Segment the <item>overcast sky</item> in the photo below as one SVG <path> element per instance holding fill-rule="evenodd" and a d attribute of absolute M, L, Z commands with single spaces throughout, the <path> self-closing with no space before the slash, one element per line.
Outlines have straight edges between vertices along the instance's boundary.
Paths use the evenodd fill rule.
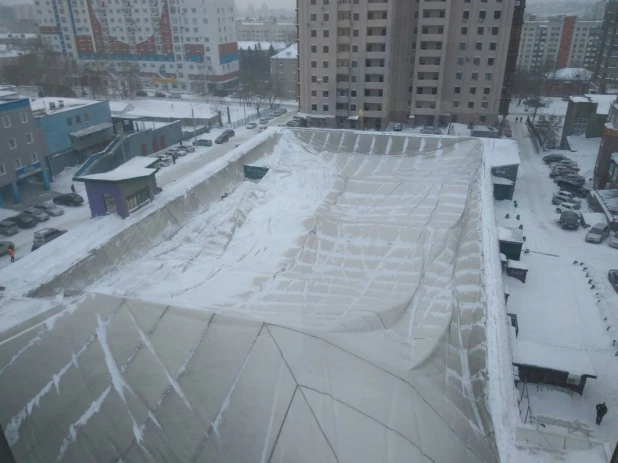
<path fill-rule="evenodd" d="M 236 5 L 240 8 L 244 9 L 251 2 L 255 8 L 258 9 L 265 3 L 270 7 L 275 8 L 283 8 L 294 9 L 296 4 L 296 0 L 239 0 L 235 0 Z"/>

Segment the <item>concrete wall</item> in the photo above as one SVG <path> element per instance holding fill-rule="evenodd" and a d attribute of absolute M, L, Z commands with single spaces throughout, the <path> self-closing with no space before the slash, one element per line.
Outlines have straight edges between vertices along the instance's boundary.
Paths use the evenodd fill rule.
<path fill-rule="evenodd" d="M 117 184 L 96 182 L 86 182 L 86 189 L 92 217 L 106 215 L 107 211 L 103 195 L 107 194 L 115 198 L 117 211 L 118 215 L 125 217 L 128 215 L 125 202 L 120 190 Z"/>
<path fill-rule="evenodd" d="M 88 105 L 84 105 L 51 112 L 43 116 L 35 118 L 37 126 L 44 131 L 50 154 L 59 153 L 71 149 L 72 145 L 69 133 L 84 129 L 105 122 L 112 122 L 108 101 L 102 101 Z M 80 116 L 81 124 L 76 124 L 76 116 Z M 89 120 L 87 123 L 83 118 L 86 113 Z M 67 121 L 70 117 L 72 125 L 70 128 Z"/>

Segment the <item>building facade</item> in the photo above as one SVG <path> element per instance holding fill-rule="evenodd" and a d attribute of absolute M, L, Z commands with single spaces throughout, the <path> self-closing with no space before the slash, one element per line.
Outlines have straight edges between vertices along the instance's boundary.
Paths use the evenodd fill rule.
<path fill-rule="evenodd" d="M 0 208 L 3 204 L 3 198 L 10 194 L 14 203 L 19 203 L 21 199 L 19 191 L 19 184 L 31 176 L 39 174 L 45 188 L 49 190 L 49 175 L 44 165 L 43 160 L 47 153 L 47 148 L 43 132 L 36 124 L 31 110 L 29 98 L 7 98 L 0 100 Z"/>
<path fill-rule="evenodd" d="M 502 89 L 499 111 L 499 115 L 507 115 L 509 110 L 511 100 L 514 90 L 515 77 L 517 69 L 517 61 L 520 45 L 526 4 L 526 0 L 515 0 L 514 14 L 513 15 L 509 42 Z"/>
<path fill-rule="evenodd" d="M 298 44 L 295 44 L 275 55 L 270 58 L 271 66 L 271 75 L 273 84 L 278 86 L 280 95 L 284 99 L 296 100 L 297 85 L 296 81 L 298 65 Z"/>
<path fill-rule="evenodd" d="M 235 9 L 233 0 L 212 0 L 205 3 L 198 0 L 128 0 L 109 2 L 102 0 L 53 0 L 49 1 L 35 0 L 40 30 L 43 40 L 57 52 L 68 55 L 79 61 L 90 72 L 122 86 L 128 79 L 135 80 L 138 87 L 166 91 L 224 91 L 236 85 L 238 74 L 238 51 L 237 47 Z"/>
<path fill-rule="evenodd" d="M 282 42 L 290 44 L 297 41 L 297 26 L 293 23 L 280 23 L 276 21 L 256 22 L 245 22 L 239 21 L 237 24 L 237 31 L 238 41 L 274 42 Z"/>
<path fill-rule="evenodd" d="M 450 122 L 497 123 L 515 0 L 495 1 L 472 0 L 464 2 L 359 0 L 352 2 L 331 2 L 327 0 L 298 1 L 299 45 L 299 92 L 301 112 L 307 115 L 309 125 L 369 129 L 385 129 L 390 122 L 409 122 L 415 125 L 446 125 Z"/>
<path fill-rule="evenodd" d="M 601 93 L 618 91 L 618 0 L 613 0 L 606 3 L 604 18 L 602 25 L 601 38 L 601 44 L 594 71 L 593 84 L 597 91 Z"/>
<path fill-rule="evenodd" d="M 602 21 L 582 21 L 573 16 L 556 16 L 545 20 L 533 20 L 525 21 L 523 26 L 517 64 L 518 69 L 533 71 L 547 71 L 565 68 L 585 68 L 589 70 L 594 69 L 600 46 Z"/>

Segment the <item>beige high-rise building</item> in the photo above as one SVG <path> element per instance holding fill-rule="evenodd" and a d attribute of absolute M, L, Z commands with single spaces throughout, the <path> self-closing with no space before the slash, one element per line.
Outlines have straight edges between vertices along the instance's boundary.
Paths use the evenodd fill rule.
<path fill-rule="evenodd" d="M 299 93 L 301 112 L 307 115 L 309 125 L 344 128 L 383 129 L 392 121 L 421 125 L 445 126 L 450 122 L 477 122 L 493 124 L 497 121 L 513 13 L 517 0 L 422 0 L 418 2 L 410 0 L 297 0 L 299 32 Z"/>

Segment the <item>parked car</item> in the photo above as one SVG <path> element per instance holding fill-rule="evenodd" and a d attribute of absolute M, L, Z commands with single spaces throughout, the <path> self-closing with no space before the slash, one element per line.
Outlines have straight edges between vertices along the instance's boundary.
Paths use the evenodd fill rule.
<path fill-rule="evenodd" d="M 294 120 L 289 120 L 285 125 L 289 127 L 300 127 L 300 123 L 298 121 Z"/>
<path fill-rule="evenodd" d="M 180 99 L 182 98 L 181 94 L 170 94 L 168 98 L 173 99 Z"/>
<path fill-rule="evenodd" d="M 166 94 L 159 92 L 157 92 L 153 95 L 157 98 L 165 98 L 167 97 Z"/>
<path fill-rule="evenodd" d="M 549 178 L 554 178 L 562 176 L 574 175 L 578 174 L 573 170 L 569 168 L 565 167 L 555 167 L 557 168 L 552 168 L 552 169 L 549 174 Z"/>
<path fill-rule="evenodd" d="M 564 192 L 558 192 L 553 195 L 552 200 L 552 204 L 554 205 L 558 205 L 564 203 L 580 203 L 581 205 L 581 200 L 575 199 L 573 194 L 572 193 Z"/>
<path fill-rule="evenodd" d="M 222 134 L 215 139 L 215 144 L 221 144 L 227 142 L 229 139 L 228 135 Z"/>
<path fill-rule="evenodd" d="M 17 224 L 10 220 L 6 219 L 1 221 L 0 222 L 0 234 L 1 234 L 5 236 L 11 236 L 15 234 L 19 231 L 18 228 Z"/>
<path fill-rule="evenodd" d="M 262 124 L 267 124 L 269 121 L 270 120 L 265 117 L 263 117 L 259 119 L 259 123 Z"/>
<path fill-rule="evenodd" d="M 67 193 L 65 194 L 56 196 L 52 199 L 53 203 L 57 205 L 74 206 L 79 206 L 84 203 L 83 197 L 78 194 L 74 193 Z"/>
<path fill-rule="evenodd" d="M 21 212 L 24 214 L 32 217 L 38 222 L 43 222 L 49 220 L 50 216 L 46 213 L 37 209 L 33 208 L 29 208 Z"/>
<path fill-rule="evenodd" d="M 572 174 L 566 174 L 568 175 L 564 175 L 558 176 L 554 178 L 554 182 L 558 183 L 558 181 L 567 181 L 572 183 L 576 185 L 583 186 L 585 183 L 585 178 L 581 176 Z"/>
<path fill-rule="evenodd" d="M 182 150 L 186 151 L 188 153 L 192 153 L 196 151 L 195 147 L 191 145 L 184 145 L 182 148 Z"/>
<path fill-rule="evenodd" d="M 35 227 L 38 223 L 36 219 L 30 216 L 22 214 L 18 215 L 10 218 L 6 219 L 16 224 L 20 228 L 31 228 Z"/>
<path fill-rule="evenodd" d="M 147 92 L 141 90 L 137 90 L 139 91 L 136 91 L 135 95 L 139 97 L 146 97 L 148 96 Z"/>
<path fill-rule="evenodd" d="M 591 243 L 595 243 L 599 244 L 603 241 L 608 237 L 610 233 L 610 229 L 608 224 L 604 223 L 597 223 L 588 231 L 585 237 L 585 241 Z"/>
<path fill-rule="evenodd" d="M 573 229 L 577 230 L 580 224 L 578 215 L 572 211 L 567 211 L 562 212 L 559 219 L 559 223 L 562 229 Z"/>
<path fill-rule="evenodd" d="M 266 130 L 268 128 L 265 126 L 260 126 L 258 129 L 258 133 L 260 133 Z"/>
<path fill-rule="evenodd" d="M 182 150 L 178 150 L 176 153 L 176 156 L 185 156 L 187 155 L 187 151 L 183 149 Z"/>
<path fill-rule="evenodd" d="M 564 211 L 577 211 L 581 210 L 581 203 L 562 203 L 556 207 L 556 213 L 560 213 Z"/>
<path fill-rule="evenodd" d="M 43 212 L 44 212 L 50 216 L 56 217 L 64 214 L 64 210 L 61 208 L 51 203 L 46 203 L 42 204 L 34 205 L 33 208 L 34 208 Z"/>
<path fill-rule="evenodd" d="M 564 168 L 568 169 L 572 171 L 579 172 L 580 169 L 577 163 L 568 161 L 561 161 L 559 162 L 551 163 L 549 164 L 550 168 L 554 169 L 559 168 Z"/>
<path fill-rule="evenodd" d="M 0 256 L 4 256 L 4 255 L 8 254 L 9 247 L 10 248 L 15 248 L 14 243 L 9 241 L 0 241 Z"/>
<path fill-rule="evenodd" d="M 609 241 L 609 246 L 613 248 L 618 248 L 618 232 L 616 232 L 611 238 Z"/>
<path fill-rule="evenodd" d="M 196 145 L 199 146 L 212 146 L 212 140 L 208 138 L 202 138 L 202 139 L 197 141 Z"/>
<path fill-rule="evenodd" d="M 616 292 L 618 292 L 618 269 L 610 269 L 608 273 L 608 278 L 613 287 Z"/>
<path fill-rule="evenodd" d="M 403 127 L 404 126 L 400 123 L 395 123 L 393 127 L 393 130 L 396 131 L 402 131 Z"/>
<path fill-rule="evenodd" d="M 431 126 L 425 126 L 421 129 L 421 133 L 424 134 L 442 134 L 442 131 L 439 129 L 435 128 Z"/>
<path fill-rule="evenodd" d="M 227 129 L 223 131 L 222 134 L 226 134 L 228 137 L 228 139 L 234 137 L 235 135 L 235 131 L 232 129 Z"/>
<path fill-rule="evenodd" d="M 557 183 L 561 190 L 562 191 L 572 192 L 575 196 L 582 198 L 587 198 L 590 192 L 587 188 L 565 180 L 559 180 Z"/>
<path fill-rule="evenodd" d="M 566 156 L 562 154 L 550 154 L 545 156 L 541 159 L 547 164 L 548 164 L 562 160 L 566 160 L 570 159 Z"/>
<path fill-rule="evenodd" d="M 257 124 L 254 122 L 249 122 L 248 124 L 247 122 L 246 128 L 249 129 L 253 129 L 257 128 Z"/>
<path fill-rule="evenodd" d="M 166 167 L 172 164 L 173 160 L 170 156 L 166 155 L 160 155 L 162 156 L 158 156 L 159 161 L 156 163 L 156 167 L 159 168 Z"/>
<path fill-rule="evenodd" d="M 34 239 L 31 251 L 35 251 L 37 249 L 62 235 L 68 231 L 64 230 L 60 230 L 52 228 L 46 228 L 39 230 L 34 233 Z"/>

